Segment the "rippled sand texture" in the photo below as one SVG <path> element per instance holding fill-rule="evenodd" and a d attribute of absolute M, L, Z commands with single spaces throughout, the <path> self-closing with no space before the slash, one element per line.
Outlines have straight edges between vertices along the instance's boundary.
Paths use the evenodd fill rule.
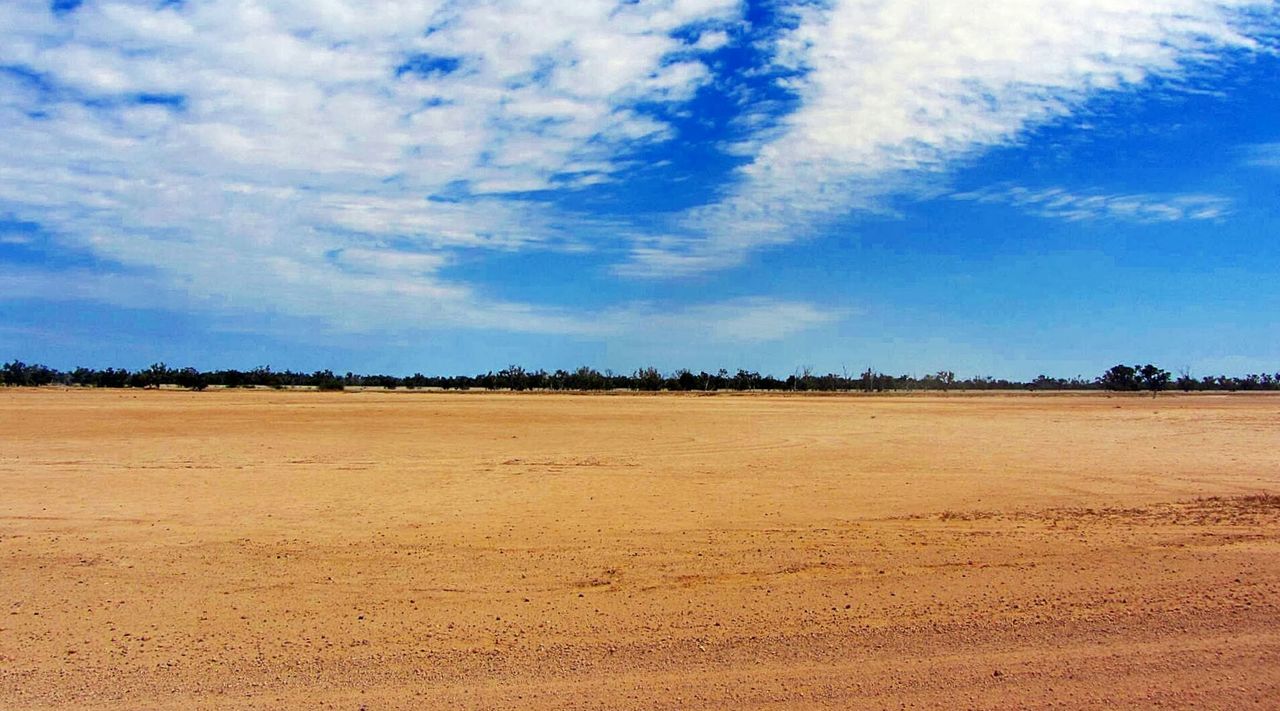
<path fill-rule="evenodd" d="M 585 396 L 465 394 L 0 390 L 0 708 L 445 708 L 1147 707 L 1276 708 L 1280 685 L 1280 498 L 1280 456 L 1280 396 L 1234 395 L 1138 397 L 1009 395 L 969 397 Z"/>

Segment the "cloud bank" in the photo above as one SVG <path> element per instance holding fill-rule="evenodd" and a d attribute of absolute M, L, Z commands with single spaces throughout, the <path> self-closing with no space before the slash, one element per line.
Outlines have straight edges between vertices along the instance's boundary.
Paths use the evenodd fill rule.
<path fill-rule="evenodd" d="M 236 309 L 274 308 L 287 313 L 328 318 L 345 327 L 388 320 L 567 333 L 590 328 L 551 310 L 490 300 L 474 289 L 438 275 L 461 250 L 562 249 L 599 231 L 587 218 L 560 215 L 528 194 L 610 180 L 622 160 L 639 145 L 663 139 L 670 127 L 635 108 L 646 102 L 682 102 L 710 78 L 698 48 L 674 36 L 676 29 L 733 19 L 739 7 L 731 0 L 672 0 L 642 3 L 438 2 L 185 2 L 86 2 L 68 12 L 53 12 L 47 3 L 26 0 L 0 5 L 0 116 L 7 134 L 0 148 L 0 212 L 39 223 L 70 247 L 145 273 L 157 274 L 195 301 Z"/>
<path fill-rule="evenodd" d="M 738 265 L 751 251 L 792 243 L 855 211 L 883 209 L 885 198 L 910 191 L 922 174 L 937 173 L 988 148 L 1017 141 L 1023 131 L 1074 112 L 1100 92 L 1135 88 L 1153 79 L 1181 80 L 1198 65 L 1235 53 L 1271 51 L 1260 39 L 1275 18 L 1273 3 L 1236 0 L 1028 0 L 1023 2 L 939 3 L 924 0 L 842 1 L 797 6 L 795 28 L 775 42 L 776 61 L 803 74 L 792 82 L 801 107 L 783 120 L 776 135 L 764 137 L 752 149 L 753 158 L 721 201 L 677 216 L 669 233 L 639 242 L 620 272 L 653 277 L 679 276 Z"/>
<path fill-rule="evenodd" d="M 1076 111 L 1094 94 L 1187 76 L 1192 67 L 1234 53 L 1267 51 L 1259 38 L 1274 26 L 1271 3 L 1240 0 L 1030 0 L 1014 3 L 939 3 L 916 0 L 783 3 L 778 26 L 749 27 L 747 5 L 737 0 L 581 0 L 567 4 L 521 0 L 275 0 L 271 2 L 91 0 L 78 4 L 13 0 L 0 6 L 0 218 L 39 225 L 47 249 L 88 256 L 109 268 L 66 270 L 8 267 L 0 275 L 8 295 L 130 301 L 149 293 L 175 307 L 233 314 L 263 312 L 319 320 L 340 331 L 456 327 L 603 337 L 670 319 L 674 329 L 716 318 L 713 337 L 749 341 L 782 337 L 831 322 L 834 312 L 810 303 L 760 297 L 688 305 L 666 312 L 650 304 L 528 304 L 497 298 L 486 286 L 449 275 L 459 261 L 533 250 L 624 255 L 613 271 L 637 277 L 685 276 L 736 266 L 755 250 L 803 241 L 853 211 L 882 209 L 885 199 L 989 147 L 1013 142 L 1028 128 Z M 698 93 L 733 73 L 769 75 L 796 100 L 783 116 L 756 120 L 776 106 L 735 105 L 749 138 L 719 148 L 747 162 L 707 205 L 630 220 L 564 209 L 556 198 L 626 181 L 646 150 L 673 142 Z M 1171 205 L 1146 197 L 1078 197 L 1066 192 L 999 199 L 1067 216 L 1086 213 L 1203 219 L 1222 205 Z M 736 44 L 757 49 L 761 66 L 725 65 L 716 54 Z M 33 237 L 6 231 L 4 244 L 29 245 Z"/>

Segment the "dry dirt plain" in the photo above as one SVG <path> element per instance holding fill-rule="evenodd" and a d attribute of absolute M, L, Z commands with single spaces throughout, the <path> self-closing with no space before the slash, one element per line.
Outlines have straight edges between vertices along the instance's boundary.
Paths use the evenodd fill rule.
<path fill-rule="evenodd" d="M 660 396 L 0 390 L 0 708 L 775 708 L 1280 707 L 1280 500 L 1259 495 L 1280 493 L 1280 398 L 1261 395 L 888 397 Z"/>

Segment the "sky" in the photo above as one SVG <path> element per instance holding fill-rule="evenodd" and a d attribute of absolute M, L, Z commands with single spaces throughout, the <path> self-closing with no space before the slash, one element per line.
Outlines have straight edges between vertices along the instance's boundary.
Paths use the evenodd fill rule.
<path fill-rule="evenodd" d="M 0 356 L 64 368 L 150 365 L 453 374 L 504 368 L 747 369 L 784 376 L 797 370 L 930 374 L 1092 377 L 1118 362 L 1149 362 L 1199 375 L 1280 371 L 1280 3 L 1243 0 L 1021 0 L 1017 2 L 898 0 L 382 0 L 4 0 L 0 15 Z"/>

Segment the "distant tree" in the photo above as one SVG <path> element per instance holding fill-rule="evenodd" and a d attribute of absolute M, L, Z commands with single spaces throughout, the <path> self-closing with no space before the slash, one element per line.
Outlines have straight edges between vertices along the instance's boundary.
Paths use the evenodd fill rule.
<path fill-rule="evenodd" d="M 526 390 L 529 386 L 529 380 L 528 375 L 523 367 L 516 365 L 511 365 L 497 373 L 495 385 L 500 388 L 504 388 L 516 391 L 521 391 Z"/>
<path fill-rule="evenodd" d="M 728 370 L 724 368 L 717 369 L 717 372 L 715 378 L 715 389 L 722 389 L 726 387 L 728 382 Z"/>
<path fill-rule="evenodd" d="M 1179 369 L 1179 376 L 1175 384 L 1179 388 L 1186 392 L 1196 389 L 1200 385 L 1198 380 L 1191 376 L 1189 367 L 1183 367 Z"/>
<path fill-rule="evenodd" d="M 739 369 L 732 380 L 732 387 L 737 390 L 753 390 L 759 388 L 762 382 L 762 378 L 760 374 L 756 372 Z"/>
<path fill-rule="evenodd" d="M 130 371 L 126 369 L 119 369 L 108 367 L 106 370 L 99 372 L 96 385 L 100 387 L 113 388 L 123 388 L 128 386 L 132 378 Z"/>
<path fill-rule="evenodd" d="M 28 369 L 25 363 L 16 360 L 4 364 L 1 371 L 3 384 L 9 386 L 25 386 L 30 385 L 29 378 Z"/>
<path fill-rule="evenodd" d="M 181 387 L 197 391 L 204 391 L 208 386 L 208 379 L 205 374 L 194 368 L 188 367 L 176 372 L 175 383 Z"/>
<path fill-rule="evenodd" d="M 135 374 L 136 378 L 136 386 L 146 388 L 158 388 L 163 384 L 172 383 L 175 379 L 172 373 L 166 364 L 162 362 L 158 362 L 153 364 L 145 370 Z"/>
<path fill-rule="evenodd" d="M 528 388 L 533 389 L 543 390 L 547 389 L 549 385 L 550 377 L 545 369 L 540 369 L 527 373 L 527 384 Z"/>
<path fill-rule="evenodd" d="M 674 383 L 680 390 L 687 391 L 691 391 L 699 389 L 699 377 L 687 369 L 681 369 L 674 375 Z"/>
<path fill-rule="evenodd" d="M 1040 374 L 1028 385 L 1029 389 L 1038 390 L 1046 390 L 1053 389 L 1060 386 L 1060 381 L 1044 374 Z"/>
<path fill-rule="evenodd" d="M 330 370 L 325 370 L 317 371 L 308 378 L 308 382 L 319 390 L 324 391 L 342 391 L 345 387 L 344 379 L 337 376 Z"/>
<path fill-rule="evenodd" d="M 248 384 L 265 387 L 280 388 L 283 384 L 280 374 L 275 373 L 272 369 L 270 365 L 262 365 L 254 368 L 248 375 Z"/>
<path fill-rule="evenodd" d="M 1147 364 L 1138 369 L 1138 374 L 1141 380 L 1141 384 L 1143 388 L 1151 391 L 1153 396 L 1155 396 L 1168 385 L 1171 377 L 1170 373 L 1151 364 Z"/>
<path fill-rule="evenodd" d="M 634 387 L 639 390 L 646 391 L 656 391 L 661 390 L 665 382 L 663 375 L 655 367 L 646 367 L 648 368 L 637 369 L 633 375 Z"/>
<path fill-rule="evenodd" d="M 0 384 L 12 386 L 43 386 L 58 382 L 66 383 L 70 381 L 70 376 L 50 367 L 38 364 L 29 365 L 21 361 L 15 360 L 0 367 Z"/>
<path fill-rule="evenodd" d="M 813 366 L 810 365 L 798 366 L 792 376 L 788 378 L 789 389 L 806 391 L 812 389 L 814 384 L 813 370 Z"/>
<path fill-rule="evenodd" d="M 605 376 L 593 368 L 586 366 L 582 366 L 569 375 L 566 385 L 568 389 L 594 391 L 597 390 L 604 390 L 608 385 L 608 381 Z"/>
<path fill-rule="evenodd" d="M 558 369 L 547 377 L 550 388 L 557 391 L 569 389 L 569 382 L 572 375 L 563 369 Z"/>
<path fill-rule="evenodd" d="M 1139 389 L 1139 383 L 1137 369 L 1122 364 L 1118 364 L 1107 371 L 1099 380 L 1100 384 L 1108 390 L 1123 391 L 1133 391 Z"/>

